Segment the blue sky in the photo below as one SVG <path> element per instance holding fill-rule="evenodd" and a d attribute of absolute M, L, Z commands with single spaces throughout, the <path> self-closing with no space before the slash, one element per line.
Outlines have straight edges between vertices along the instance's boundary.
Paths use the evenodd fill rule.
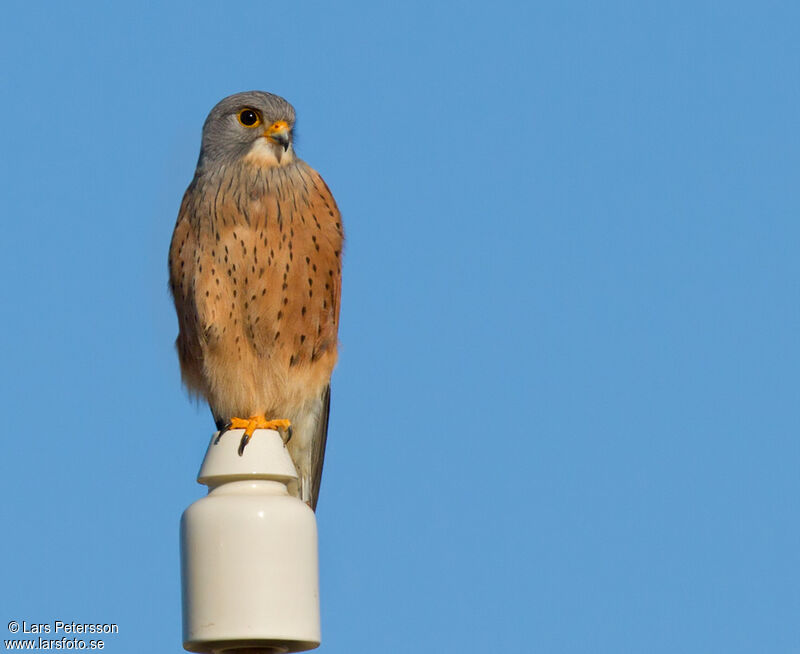
<path fill-rule="evenodd" d="M 181 388 L 173 342 L 177 327 L 166 284 L 166 252 L 182 194 L 194 171 L 203 119 L 220 97 L 258 88 L 284 95 L 298 109 L 298 153 L 325 176 L 344 215 L 347 238 L 338 366 L 319 512 L 323 652 L 795 652 L 800 650 L 800 456 L 798 306 L 800 51 L 796 2 L 686 2 L 418 3 L 209 3 L 5 3 L 0 22 L 3 231 L 2 411 L 6 427 L 0 470 L 4 499 L 0 504 L 0 635 L 9 619 L 119 623 L 106 652 L 181 651 L 178 522 L 182 510 L 204 492 L 194 481 L 213 423 L 205 406 L 193 406 Z"/>

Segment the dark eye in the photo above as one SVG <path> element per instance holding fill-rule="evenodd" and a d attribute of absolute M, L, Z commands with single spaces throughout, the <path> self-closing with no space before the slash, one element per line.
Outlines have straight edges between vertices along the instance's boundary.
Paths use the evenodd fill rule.
<path fill-rule="evenodd" d="M 250 127 L 255 127 L 259 125 L 261 121 L 259 116 L 257 112 L 249 108 L 245 108 L 240 111 L 237 116 L 239 121 L 243 126 Z"/>

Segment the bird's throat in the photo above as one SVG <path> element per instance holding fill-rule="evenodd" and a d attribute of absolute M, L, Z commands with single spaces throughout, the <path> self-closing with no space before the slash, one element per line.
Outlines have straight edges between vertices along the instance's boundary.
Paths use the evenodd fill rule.
<path fill-rule="evenodd" d="M 268 167 L 285 166 L 295 161 L 293 148 L 291 144 L 285 152 L 282 146 L 270 142 L 263 138 L 258 138 L 244 158 L 247 163 L 261 167 Z"/>

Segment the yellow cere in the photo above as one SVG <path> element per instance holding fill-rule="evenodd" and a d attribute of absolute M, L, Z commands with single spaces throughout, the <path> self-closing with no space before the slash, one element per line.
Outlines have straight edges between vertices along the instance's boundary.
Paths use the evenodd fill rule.
<path fill-rule="evenodd" d="M 279 132 L 289 131 L 289 126 L 286 121 L 280 120 L 282 121 L 277 121 L 270 126 L 267 130 L 267 134 L 270 135 Z"/>

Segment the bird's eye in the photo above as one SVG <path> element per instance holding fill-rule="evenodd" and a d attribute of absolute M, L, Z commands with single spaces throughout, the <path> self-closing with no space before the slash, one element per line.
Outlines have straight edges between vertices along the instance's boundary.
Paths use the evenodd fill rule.
<path fill-rule="evenodd" d="M 240 111 L 237 116 L 239 121 L 243 126 L 248 127 L 255 127 L 260 124 L 261 120 L 257 112 L 249 108 L 245 108 Z"/>

